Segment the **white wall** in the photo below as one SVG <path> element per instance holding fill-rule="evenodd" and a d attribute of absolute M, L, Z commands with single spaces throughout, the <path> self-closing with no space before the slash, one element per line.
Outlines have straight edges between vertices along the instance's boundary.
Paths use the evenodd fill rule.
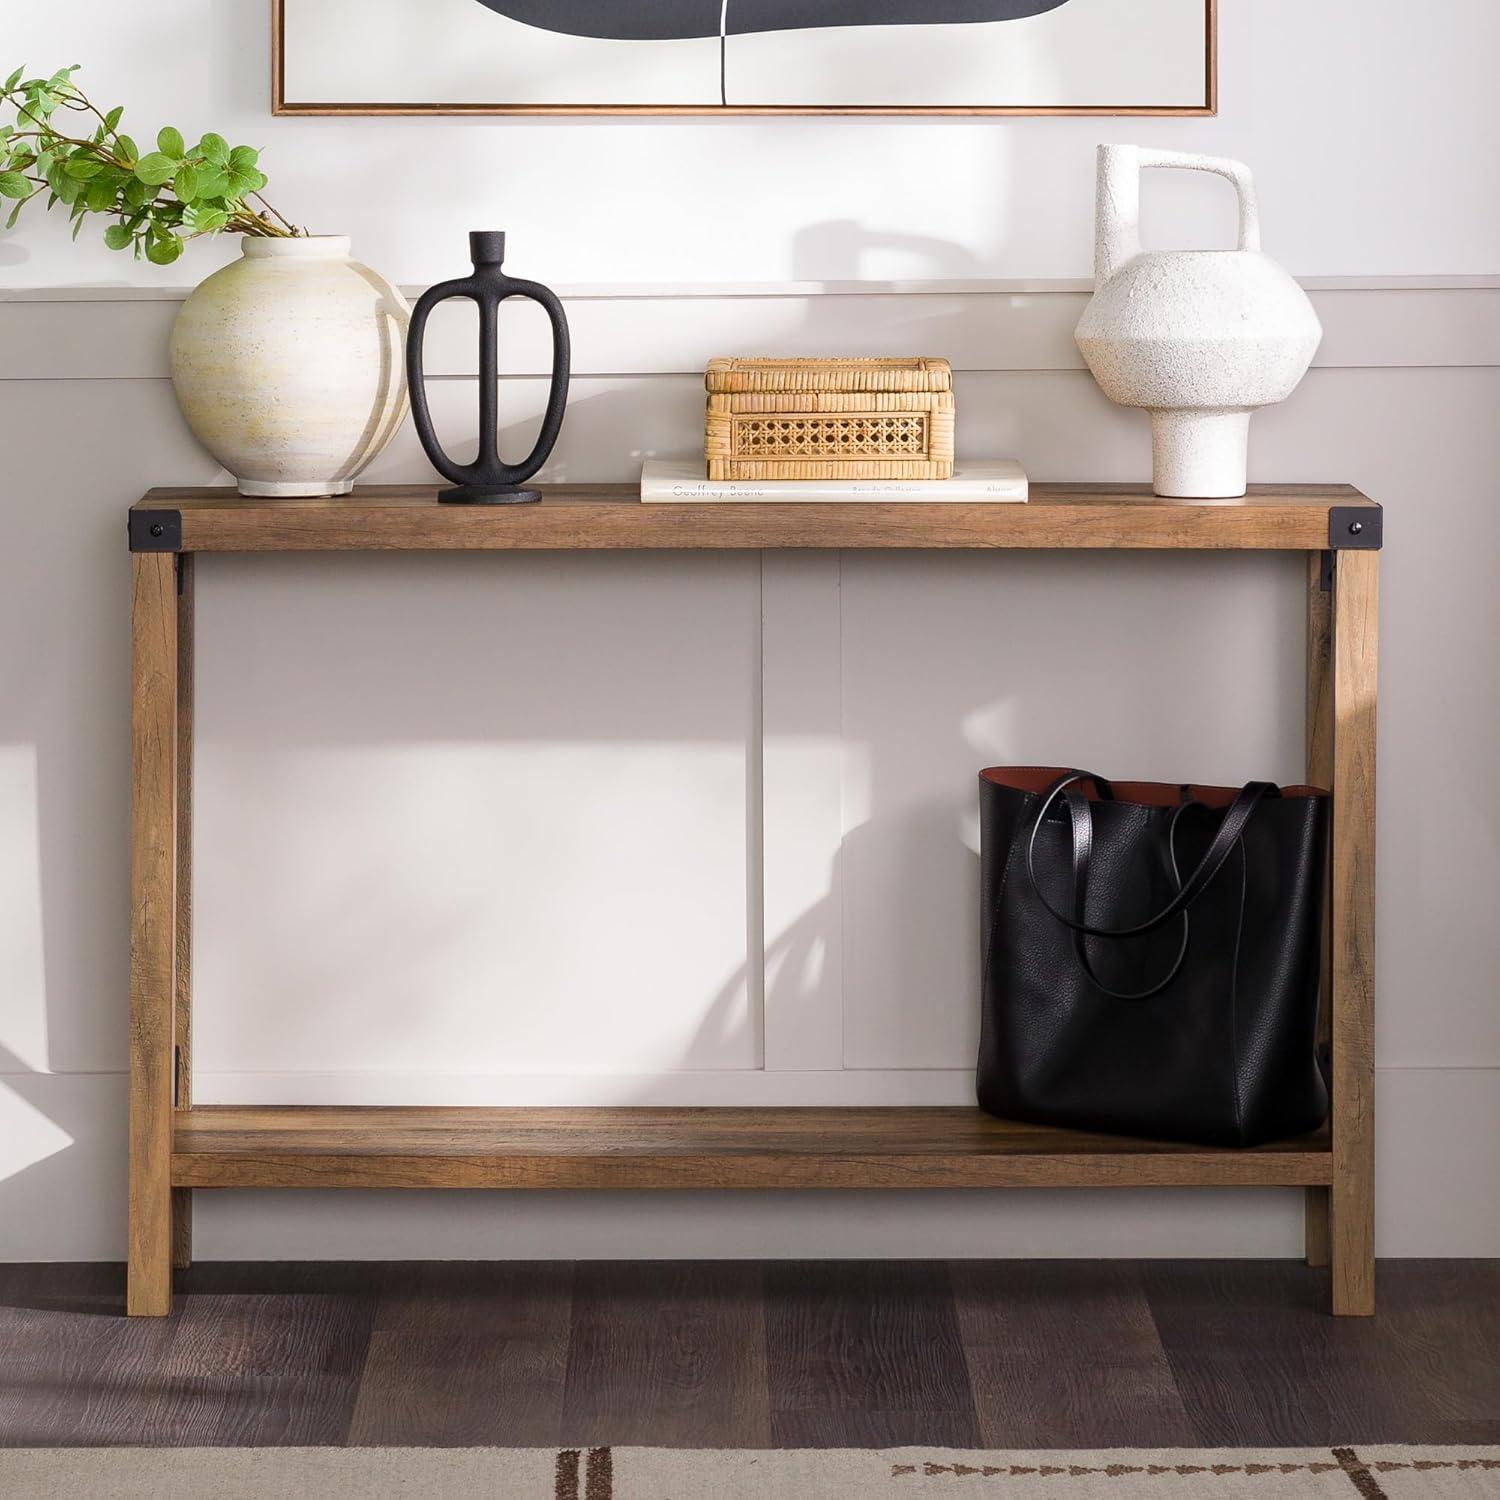
<path fill-rule="evenodd" d="M 1117 773 L 1210 779 L 1300 775 L 1300 575 L 1289 559 L 1188 557 L 679 556 L 206 560 L 201 570 L 198 1098 L 379 1101 L 931 1101 L 967 1098 L 974 1042 L 972 774 L 990 761 L 1080 760 Z M 1485 63 L 1500 35 L 1493 6 L 1223 0 L 1221 117 L 1189 122 L 537 122 L 272 121 L 263 5 L 173 0 L 136 16 L 102 3 L 57 3 L 5 23 L 17 61 L 86 63 L 85 79 L 140 120 L 220 131 L 264 146 L 277 203 L 324 229 L 350 230 L 368 260 L 410 285 L 456 270 L 469 226 L 509 227 L 517 268 L 569 285 L 579 376 L 553 478 L 627 478 L 644 451 L 690 451 L 699 438 L 702 363 L 727 350 L 940 351 L 958 368 L 961 450 L 1016 452 L 1039 478 L 1141 478 L 1149 463 L 1144 423 L 1101 398 L 1069 342 L 1088 263 L 1092 143 L 1131 138 L 1242 155 L 1258 170 L 1272 251 L 1304 277 L 1366 278 L 1314 290 L 1329 338 L 1293 402 L 1256 420 L 1254 478 L 1351 480 L 1387 504 L 1382 698 L 1380 1248 L 1384 1254 L 1500 1254 L 1500 1207 L 1483 1182 L 1500 1132 L 1500 1012 L 1492 998 L 1500 824 L 1443 790 L 1484 785 L 1500 721 L 1493 671 L 1500 377 L 1500 194 Z M 219 478 L 185 433 L 164 377 L 163 339 L 175 306 L 158 277 L 35 218 L 0 244 L 0 507 L 0 1258 L 96 1258 L 122 1253 L 127 735 L 125 506 L 149 485 Z M 1293 1253 L 1295 1194 L 797 1197 L 208 1196 L 198 1215 L 206 1256 L 332 1255 Z M 1159 174 L 1148 205 L 1158 243 L 1227 238 L 1228 195 Z M 535 331 L 518 323 L 504 395 L 519 424 L 540 410 Z M 436 402 L 457 430 L 473 398 L 472 368 L 451 344 Z M 428 472 L 408 429 L 372 478 Z M 1087 703 L 1058 690 L 1061 663 L 1090 663 Z M 205 274 L 227 248 L 195 250 L 181 266 Z M 187 36 L 201 55 L 190 76 L 171 61 Z"/>
<path fill-rule="evenodd" d="M 1488 0 L 1221 0 L 1221 115 L 1209 120 L 986 119 L 544 120 L 533 121 L 272 119 L 269 114 L 269 0 L 154 0 L 148 7 L 103 0 L 50 0 L 50 4 L 7 7 L 4 48 L 37 68 L 83 62 L 81 80 L 109 101 L 127 104 L 126 126 L 145 139 L 170 119 L 192 138 L 208 128 L 264 149 L 272 202 L 318 232 L 352 232 L 362 256 L 399 283 L 427 282 L 462 269 L 466 229 L 508 228 L 517 271 L 564 283 L 736 282 L 799 279 L 1085 276 L 1092 270 L 1092 150 L 1104 138 L 1239 155 L 1256 167 L 1272 250 L 1297 275 L 1493 274 L 1500 231 L 1500 162 L 1489 148 L 1497 121 L 1490 64 L 1500 52 L 1500 9 Z M 70 248 L 61 222 L 0 246 L 0 264 L 10 284 L 160 283 L 162 273 L 92 244 Z M 1234 219 L 1230 191 L 1158 172 L 1148 186 L 1160 239 L 1229 237 Z M 215 252 L 201 250 L 167 275 L 190 281 L 216 261 Z"/>

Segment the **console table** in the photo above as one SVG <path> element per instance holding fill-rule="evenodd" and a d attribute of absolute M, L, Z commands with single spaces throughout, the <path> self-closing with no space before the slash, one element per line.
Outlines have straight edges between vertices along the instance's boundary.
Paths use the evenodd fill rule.
<path fill-rule="evenodd" d="M 173 1267 L 190 1263 L 192 1191 L 212 1188 L 865 1189 L 1247 1185 L 1304 1187 L 1308 1262 L 1330 1266 L 1335 1314 L 1373 1313 L 1373 1018 L 1377 607 L 1382 508 L 1348 486 L 1262 486 L 1233 502 L 1167 501 L 1126 486 L 1037 485 L 1029 505 L 920 503 L 642 505 L 628 486 L 551 486 L 540 505 L 497 508 L 440 505 L 431 487 L 364 487 L 339 500 L 256 500 L 222 489 L 155 489 L 129 512 L 133 595 L 128 1312 L 163 1316 L 171 1310 Z M 194 556 L 214 552 L 784 548 L 1280 550 L 1304 553 L 1307 563 L 1307 779 L 1332 788 L 1332 848 L 1323 1032 L 1333 1059 L 1330 1125 L 1305 1138 L 1250 1150 L 1210 1149 L 1004 1123 L 967 1108 L 586 1109 L 194 1107 L 191 1101 Z"/>

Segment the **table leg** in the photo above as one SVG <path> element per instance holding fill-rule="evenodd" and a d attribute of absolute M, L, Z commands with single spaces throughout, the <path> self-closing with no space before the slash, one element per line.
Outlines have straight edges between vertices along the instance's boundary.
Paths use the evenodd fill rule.
<path fill-rule="evenodd" d="M 1342 550 L 1337 557 L 1333 610 L 1333 833 L 1330 919 L 1333 1086 L 1332 1278 L 1334 1314 L 1372 1315 L 1375 1307 L 1374 1232 L 1374 1050 L 1376 722 L 1379 552 Z"/>
<path fill-rule="evenodd" d="M 133 553 L 129 1160 L 128 1273 L 127 1310 L 131 1315 L 167 1315 L 172 1301 L 172 1213 L 170 1175 L 174 1073 L 174 1012 L 176 1001 L 177 868 L 178 604 L 175 554 Z"/>
<path fill-rule="evenodd" d="M 194 744 L 194 694 L 195 568 L 192 554 L 181 554 L 178 559 L 177 656 L 177 754 L 175 936 L 176 969 L 174 997 L 175 1047 L 173 1071 L 175 1108 L 182 1111 L 191 1107 L 192 965 L 192 804 Z M 188 1188 L 172 1189 L 173 1266 L 183 1269 L 191 1265 L 193 1192 Z"/>
<path fill-rule="evenodd" d="M 1306 656 L 1306 779 L 1310 785 L 1327 788 L 1333 781 L 1333 725 L 1331 667 L 1332 592 L 1324 575 L 1324 553 L 1308 553 Z M 1331 1256 L 1330 1189 L 1324 1185 L 1305 1189 L 1304 1229 L 1306 1261 L 1311 1266 L 1328 1267 Z M 1322 944 L 1318 1046 L 1326 1051 L 1331 1045 L 1330 954 L 1326 913 Z"/>

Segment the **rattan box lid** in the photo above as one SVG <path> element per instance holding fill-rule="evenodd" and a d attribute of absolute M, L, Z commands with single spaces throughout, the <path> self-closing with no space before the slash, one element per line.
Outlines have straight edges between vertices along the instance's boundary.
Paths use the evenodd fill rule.
<path fill-rule="evenodd" d="M 946 359 L 923 357 L 899 358 L 719 358 L 708 362 L 705 385 L 710 394 L 733 394 L 787 392 L 883 392 L 944 392 L 952 390 L 952 370 Z"/>

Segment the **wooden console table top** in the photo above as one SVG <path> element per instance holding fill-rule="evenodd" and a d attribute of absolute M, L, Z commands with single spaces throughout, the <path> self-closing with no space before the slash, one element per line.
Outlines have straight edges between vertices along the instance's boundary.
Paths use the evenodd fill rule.
<path fill-rule="evenodd" d="M 132 511 L 132 546 L 137 551 L 230 552 L 333 550 L 455 550 L 884 548 L 949 549 L 1199 549 L 1309 550 L 1379 546 L 1380 506 L 1348 485 L 1259 485 L 1236 501 L 1165 500 L 1136 485 L 1036 484 L 1027 504 L 934 502 L 724 503 L 643 504 L 631 485 L 551 485 L 540 503 L 517 506 L 442 505 L 436 486 L 359 486 L 348 496 L 323 499 L 254 499 L 226 487 L 153 489 Z M 1330 539 L 1331 518 L 1355 511 L 1369 514 L 1344 520 L 1345 535 Z"/>

